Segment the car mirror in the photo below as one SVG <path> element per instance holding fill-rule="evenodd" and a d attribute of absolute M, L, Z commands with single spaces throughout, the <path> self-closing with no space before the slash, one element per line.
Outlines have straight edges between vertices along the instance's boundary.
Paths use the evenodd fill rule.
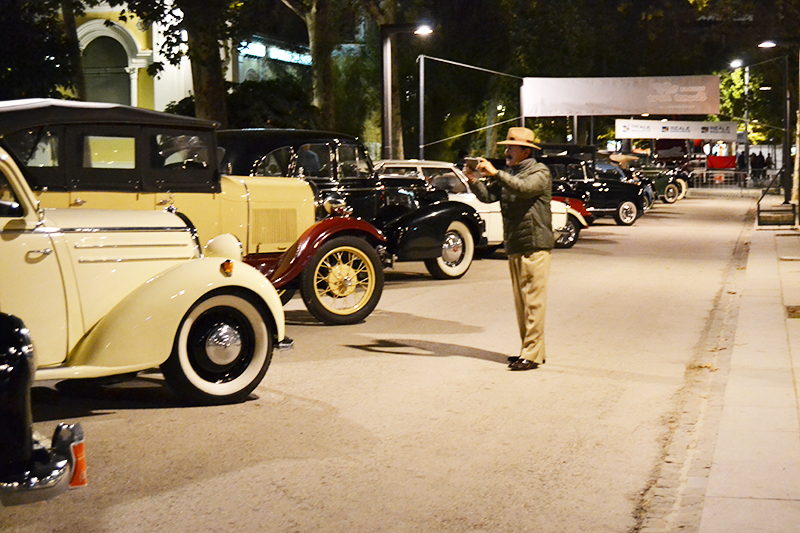
<path fill-rule="evenodd" d="M 24 216 L 25 213 L 23 208 L 18 202 L 12 201 L 0 201 L 0 217 L 9 217 L 18 218 Z"/>

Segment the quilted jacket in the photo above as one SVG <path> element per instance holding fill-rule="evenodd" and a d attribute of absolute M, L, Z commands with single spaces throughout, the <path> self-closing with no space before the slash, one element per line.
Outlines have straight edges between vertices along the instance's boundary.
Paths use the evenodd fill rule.
<path fill-rule="evenodd" d="M 481 180 L 475 180 L 470 183 L 470 187 L 478 199 L 487 203 L 500 201 L 504 228 L 504 246 L 507 254 L 526 254 L 537 251 L 553 249 L 554 243 L 550 204 L 552 192 L 551 176 L 548 167 L 529 157 L 507 171 L 501 170 L 494 176 Z"/>

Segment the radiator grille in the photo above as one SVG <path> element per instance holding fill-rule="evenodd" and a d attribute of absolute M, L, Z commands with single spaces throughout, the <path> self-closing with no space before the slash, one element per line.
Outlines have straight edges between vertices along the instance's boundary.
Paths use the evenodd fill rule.
<path fill-rule="evenodd" d="M 251 233 L 255 245 L 263 245 L 293 243 L 297 240 L 298 235 L 297 222 L 297 213 L 295 209 L 257 209 L 253 211 L 253 220 L 251 226 Z"/>

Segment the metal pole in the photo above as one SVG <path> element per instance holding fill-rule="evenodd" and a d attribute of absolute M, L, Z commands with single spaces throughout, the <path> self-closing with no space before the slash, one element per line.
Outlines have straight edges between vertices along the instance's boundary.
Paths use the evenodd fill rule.
<path fill-rule="evenodd" d="M 791 132 L 791 102 L 789 82 L 789 58 L 787 54 L 784 57 L 784 70 L 785 106 L 784 129 L 782 152 L 782 173 L 781 180 L 784 196 L 784 203 L 789 204 L 791 201 L 791 176 L 788 164 L 791 150 L 791 142 L 790 138 Z"/>
<path fill-rule="evenodd" d="M 795 143 L 795 153 L 794 168 L 792 184 L 792 192 L 791 201 L 795 214 L 794 227 L 797 228 L 799 224 L 798 215 L 798 189 L 800 185 L 800 109 L 797 110 L 797 121 Z M 798 52 L 798 66 L 800 70 L 800 49 Z M 799 69 L 798 80 L 799 85 L 798 89 L 800 92 L 800 71 Z"/>
<path fill-rule="evenodd" d="M 425 86 L 425 71 L 424 64 L 425 56 L 421 54 L 418 59 L 419 61 L 419 135 L 419 146 L 418 159 L 424 159 L 424 141 L 425 137 L 424 132 L 424 108 L 425 92 L 424 94 Z"/>
<path fill-rule="evenodd" d="M 745 151 L 746 175 L 744 182 L 741 186 L 746 187 L 747 183 L 751 176 L 750 148 L 749 135 L 749 66 L 746 66 L 744 76 L 744 97 L 745 101 L 744 120 Z"/>
<path fill-rule="evenodd" d="M 382 155 L 383 159 L 392 159 L 393 155 L 392 150 L 392 62 L 391 39 L 391 33 L 382 27 L 383 51 L 383 94 L 382 105 L 383 117 L 382 140 Z"/>
<path fill-rule="evenodd" d="M 577 145 L 578 143 L 578 116 L 574 114 L 573 119 L 573 144 Z"/>

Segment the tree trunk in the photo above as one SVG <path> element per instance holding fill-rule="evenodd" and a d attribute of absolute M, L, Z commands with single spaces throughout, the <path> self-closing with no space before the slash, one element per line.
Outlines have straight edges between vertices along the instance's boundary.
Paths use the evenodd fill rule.
<path fill-rule="evenodd" d="M 82 55 L 78 38 L 74 11 L 70 0 L 61 0 L 61 7 L 62 15 L 64 23 L 66 39 L 70 47 L 73 51 L 77 65 L 75 77 L 75 87 L 78 100 L 86 101 L 87 96 L 86 89 L 85 74 L 82 61 Z"/>
<path fill-rule="evenodd" d="M 392 154 L 394 159 L 404 159 L 403 131 L 401 107 L 401 92 L 399 71 L 396 67 L 397 46 L 395 36 L 390 36 L 392 47 L 392 89 L 391 100 L 392 130 L 389 142 L 392 147 Z M 397 0 L 389 0 L 382 2 L 378 0 L 365 0 L 364 5 L 377 24 L 381 26 L 395 23 L 397 10 Z"/>
<path fill-rule="evenodd" d="M 325 130 L 336 130 L 334 106 L 334 81 L 332 61 L 332 54 L 334 47 L 330 25 L 330 8 L 328 0 L 316 0 L 304 18 L 308 30 L 310 54 L 312 59 L 313 77 L 313 105 L 319 109 L 322 121 L 321 125 Z"/>
<path fill-rule="evenodd" d="M 499 157 L 496 153 L 497 146 L 496 144 L 498 136 L 497 131 L 499 126 L 495 126 L 498 117 L 497 112 L 498 100 L 496 96 L 490 98 L 488 102 L 486 126 L 489 126 L 486 132 L 485 151 L 486 157 Z"/>
<path fill-rule="evenodd" d="M 392 101 L 391 106 L 393 131 L 391 133 L 391 141 L 393 148 L 392 152 L 395 159 L 405 159 L 404 150 L 404 142 L 402 117 L 401 108 L 401 97 L 402 91 L 401 84 L 401 80 L 397 66 L 396 52 L 397 48 L 393 41 L 392 68 L 392 92 L 391 97 Z M 395 35 L 391 37 L 396 42 Z"/>
<path fill-rule="evenodd" d="M 187 15 L 186 23 L 189 42 L 189 57 L 191 62 L 192 78 L 195 101 L 195 111 L 198 118 L 210 119 L 219 122 L 221 128 L 226 128 L 228 123 L 225 82 L 219 42 L 211 32 L 203 31 L 202 25 L 195 25 L 189 21 Z"/>

